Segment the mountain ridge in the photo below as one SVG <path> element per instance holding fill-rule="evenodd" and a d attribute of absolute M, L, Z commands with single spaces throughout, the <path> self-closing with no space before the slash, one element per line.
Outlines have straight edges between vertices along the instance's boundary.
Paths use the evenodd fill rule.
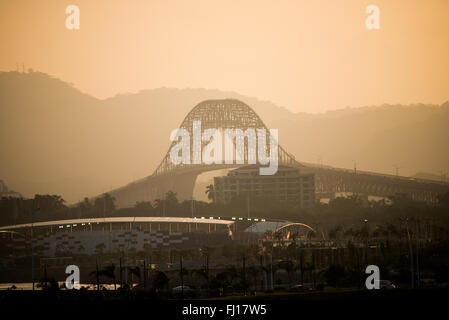
<path fill-rule="evenodd" d="M 449 134 L 449 102 L 439 105 L 412 104 L 407 106 L 395 105 L 370 106 L 335 110 L 324 113 L 312 114 L 302 112 L 294 113 L 271 102 L 244 96 L 235 92 L 210 89 L 185 89 L 163 88 L 143 90 L 136 93 L 120 94 L 101 100 L 84 93 L 68 83 L 40 72 L 23 73 L 13 72 L 0 72 L 0 146 L 2 150 L 0 157 L 0 178 L 27 197 L 37 193 L 50 193 L 61 194 L 69 202 L 81 200 L 85 196 L 91 196 L 125 185 L 131 181 L 150 175 L 168 150 L 170 132 L 178 126 L 190 110 L 201 101 L 209 99 L 234 98 L 243 101 L 253 108 L 269 128 L 279 128 L 280 143 L 300 161 L 315 163 L 322 162 L 335 167 L 352 168 L 355 163 L 362 170 L 394 174 L 395 166 L 400 166 L 400 175 L 410 175 L 420 172 L 436 173 L 449 170 L 449 155 L 443 143 Z"/>

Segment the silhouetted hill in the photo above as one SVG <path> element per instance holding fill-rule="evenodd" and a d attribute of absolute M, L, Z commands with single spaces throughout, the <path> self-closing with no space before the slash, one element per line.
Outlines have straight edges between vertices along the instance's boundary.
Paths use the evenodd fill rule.
<path fill-rule="evenodd" d="M 92 196 L 151 174 L 169 148 L 169 132 L 177 127 L 189 111 L 198 103 L 207 99 L 232 98 L 240 99 L 252 107 L 270 128 L 279 128 L 280 143 L 299 160 L 317 163 L 320 157 L 324 164 L 352 168 L 355 159 L 359 169 L 390 173 L 394 172 L 393 164 L 399 166 L 401 175 L 410 175 L 420 171 L 435 173 L 449 170 L 449 151 L 446 140 L 449 135 L 449 102 L 442 106 L 420 104 L 407 106 L 389 105 L 342 109 L 321 114 L 292 113 L 269 102 L 243 96 L 236 93 L 202 89 L 179 89 L 163 88 L 143 91 L 133 94 L 123 94 L 104 100 L 99 100 L 83 93 L 66 83 L 39 72 L 28 73 L 2 72 L 0 78 L 0 178 L 6 181 L 10 187 L 29 197 L 37 193 L 50 193 L 61 194 L 69 203 L 80 200 L 87 195 Z"/>

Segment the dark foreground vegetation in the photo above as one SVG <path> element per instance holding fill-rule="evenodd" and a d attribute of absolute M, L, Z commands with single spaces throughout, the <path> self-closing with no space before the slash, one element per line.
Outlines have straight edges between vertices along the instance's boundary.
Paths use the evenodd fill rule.
<path fill-rule="evenodd" d="M 157 199 L 152 202 L 137 202 L 134 207 L 117 209 L 115 205 L 115 199 L 107 193 L 93 200 L 86 198 L 81 202 L 68 207 L 59 195 L 35 195 L 34 199 L 12 198 L 0 198 L 0 226 L 31 222 L 33 218 L 35 222 L 42 221 L 67 219 L 133 216 L 161 216 L 182 217 L 201 216 L 248 217 L 248 200 L 246 196 L 235 197 L 230 203 L 222 204 L 213 202 L 195 201 L 193 205 L 191 200 L 178 201 L 176 193 L 168 191 L 163 199 Z M 391 197 L 387 200 L 369 201 L 357 195 L 332 199 L 328 204 L 317 202 L 313 208 L 305 210 L 299 208 L 291 203 L 282 202 L 267 198 L 250 198 L 251 216 L 255 217 L 305 222 L 311 225 L 323 224 L 327 228 L 340 226 L 347 229 L 364 220 L 368 220 L 373 224 L 384 224 L 396 222 L 401 219 L 412 219 L 424 221 L 439 226 L 444 233 L 449 225 L 449 193 L 438 196 L 438 203 L 430 204 L 415 202 L 400 194 Z M 213 187 L 211 184 L 206 191 L 210 200 L 213 200 Z"/>
<path fill-rule="evenodd" d="M 309 232 L 306 237 L 292 234 L 287 239 L 280 234 L 267 232 L 259 241 L 235 241 L 212 248 L 170 249 L 153 249 L 149 247 L 142 251 L 130 250 L 126 252 L 99 252 L 92 256 L 81 254 L 70 254 L 70 263 L 80 266 L 84 288 L 71 293 L 60 288 L 66 276 L 63 267 L 41 264 L 36 266 L 36 277 L 42 290 L 36 296 L 66 299 L 154 299 L 256 297 L 295 299 L 338 299 L 343 296 L 364 297 L 365 293 L 354 293 L 364 289 L 366 266 L 372 264 L 379 266 L 382 279 L 391 282 L 390 290 L 376 294 L 380 297 L 398 297 L 400 292 L 414 296 L 426 292 L 442 292 L 449 284 L 449 194 L 441 196 L 435 205 L 414 202 L 398 194 L 387 201 L 370 202 L 355 196 L 334 199 L 327 204 L 318 203 L 312 210 L 302 211 L 289 204 L 268 203 L 261 199 L 252 199 L 251 214 L 258 217 L 285 219 L 309 223 L 317 232 Z M 107 194 L 91 202 L 87 200 L 69 208 L 59 196 L 36 195 L 34 199 L 4 199 L 0 200 L 1 225 L 30 222 L 33 212 L 35 221 L 90 217 L 117 216 L 162 216 L 192 216 L 192 205 L 190 201 L 179 202 L 174 193 L 169 192 L 164 199 L 136 204 L 133 208 L 116 209 L 113 198 Z M 29 270 L 31 256 L 13 257 L 2 255 L 0 282 L 29 282 L 31 278 Z M 195 216 L 247 216 L 247 209 L 238 198 L 226 205 L 202 202 L 195 202 Z M 0 294 L 5 298 L 32 294 L 12 288 Z M 180 292 L 173 289 L 182 285 L 187 287 Z"/>
<path fill-rule="evenodd" d="M 262 294 L 254 296 L 232 296 L 224 298 L 205 299 L 208 301 L 217 302 L 224 301 L 234 303 L 251 303 L 251 301 L 268 302 L 294 301 L 315 302 L 324 302 L 329 301 L 340 302 L 344 301 L 359 302 L 393 302 L 420 303 L 417 310 L 429 303 L 441 304 L 445 302 L 449 293 L 449 289 L 422 289 L 374 290 L 365 290 L 346 290 L 322 292 L 316 292 L 294 293 L 285 292 Z M 95 302 L 104 301 L 145 301 L 152 300 L 155 305 L 147 305 L 157 307 L 158 302 L 165 306 L 165 304 L 158 297 L 151 293 L 130 291 L 102 292 L 82 290 L 62 291 L 28 291 L 4 291 L 0 292 L 0 302 L 15 301 L 25 302 L 36 301 L 91 301 Z M 183 299 L 187 303 L 199 303 L 199 300 L 187 297 Z M 180 297 L 178 296 L 168 300 L 172 300 L 181 301 Z M 353 306 L 355 310 L 357 306 Z M 412 308 L 412 305 L 407 306 Z"/>
<path fill-rule="evenodd" d="M 212 248 L 207 247 L 192 249 L 148 249 L 144 251 L 131 250 L 124 252 L 100 253 L 93 255 L 73 255 L 64 259 L 59 266 L 48 261 L 35 268 L 36 287 L 50 293 L 60 292 L 66 279 L 65 268 L 66 264 L 74 264 L 80 267 L 82 288 L 79 292 L 91 297 L 97 296 L 90 292 L 95 291 L 101 296 L 112 298 L 126 294 L 136 298 L 140 296 L 153 299 L 206 298 L 223 298 L 235 296 L 260 296 L 271 292 L 278 293 L 282 292 L 325 293 L 361 290 L 365 288 L 366 266 L 374 264 L 380 268 L 380 278 L 389 282 L 381 288 L 386 290 L 411 289 L 440 289 L 449 287 L 449 243 L 445 241 L 426 242 L 416 238 L 367 238 L 363 241 L 357 240 L 331 240 L 323 241 L 280 239 L 273 235 L 266 235 L 265 239 L 257 244 L 251 244 L 235 242 Z M 0 282 L 30 282 L 30 257 L 6 257 L 2 258 L 2 270 Z M 18 291 L 16 287 L 11 286 L 9 291 Z"/>

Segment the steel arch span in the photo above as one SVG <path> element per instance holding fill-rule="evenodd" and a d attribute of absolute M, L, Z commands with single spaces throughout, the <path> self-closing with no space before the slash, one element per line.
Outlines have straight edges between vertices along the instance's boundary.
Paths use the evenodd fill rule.
<path fill-rule="evenodd" d="M 243 131 L 247 129 L 264 129 L 269 132 L 267 127 L 253 109 L 245 103 L 235 99 L 224 99 L 222 100 L 207 100 L 200 103 L 193 108 L 187 115 L 182 122 L 179 128 L 187 130 L 190 136 L 191 145 L 193 145 L 193 121 L 201 121 L 201 130 L 214 129 L 242 129 Z M 189 170 L 197 170 L 205 164 L 191 164 L 187 165 L 181 164 L 177 165 L 173 164 L 170 158 L 170 149 L 178 142 L 172 142 L 165 156 L 153 174 L 153 176 L 157 176 L 173 172 L 179 172 Z M 294 156 L 285 151 L 280 145 L 278 149 L 279 161 L 279 165 L 295 166 L 299 165 Z M 228 167 L 233 167 L 240 166 L 235 164 L 231 165 L 222 164 L 218 165 L 218 169 Z M 247 162 L 247 146 L 245 143 L 245 150 L 244 157 Z M 193 155 L 193 151 L 191 147 L 191 159 Z M 203 142 L 203 146 L 207 143 Z"/>
<path fill-rule="evenodd" d="M 438 201 L 438 195 L 449 191 L 449 184 L 441 182 L 388 175 L 363 171 L 356 171 L 295 161 L 295 156 L 288 153 L 284 148 L 278 145 L 279 165 L 295 167 L 314 173 L 315 177 L 315 193 L 318 198 L 333 198 L 338 192 L 360 194 L 366 196 L 390 197 L 398 194 L 405 195 L 413 200 L 434 203 Z M 176 165 L 171 162 L 169 154 L 171 147 L 177 142 L 173 142 L 153 174 L 147 177 L 133 182 L 127 185 L 109 192 L 116 200 L 117 207 L 132 207 L 139 201 L 152 201 L 163 196 L 170 190 L 176 192 L 180 200 L 191 199 L 196 179 L 198 175 L 204 172 L 215 170 L 240 167 L 247 164 L 185 164 Z M 269 130 L 262 120 L 250 106 L 236 99 L 223 99 L 221 100 L 207 100 L 199 103 L 189 112 L 179 127 L 186 130 L 193 137 L 192 126 L 194 121 L 201 120 L 202 131 L 206 129 L 240 129 L 245 130 L 249 128 Z M 247 154 L 247 147 L 245 143 L 245 157 Z"/>

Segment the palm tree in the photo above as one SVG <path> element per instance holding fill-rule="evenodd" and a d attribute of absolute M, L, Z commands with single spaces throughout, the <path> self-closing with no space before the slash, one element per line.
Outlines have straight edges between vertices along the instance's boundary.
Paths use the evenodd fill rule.
<path fill-rule="evenodd" d="M 114 290 L 116 290 L 116 284 L 115 269 L 115 265 L 113 264 L 109 265 L 111 266 L 106 266 L 102 271 L 101 269 L 100 273 L 111 279 L 112 279 L 114 286 Z"/>
<path fill-rule="evenodd" d="M 169 280 L 165 273 L 161 271 L 155 271 L 155 273 L 153 279 L 153 286 L 157 289 L 155 290 L 161 291 L 167 288 L 168 286 Z"/>
<path fill-rule="evenodd" d="M 82 217 L 88 217 L 90 212 L 91 212 L 92 208 L 92 204 L 88 202 L 90 201 L 89 200 L 86 196 L 83 201 L 79 205 L 81 212 Z"/>
<path fill-rule="evenodd" d="M 268 275 L 270 274 L 271 268 L 270 270 L 270 265 L 265 265 L 262 263 L 261 262 L 260 269 L 261 271 L 263 276 L 264 290 L 267 291 L 268 289 Z"/>
<path fill-rule="evenodd" d="M 339 266 L 332 265 L 325 271 L 324 275 L 326 279 L 326 282 L 331 286 L 338 288 L 340 283 L 341 283 L 341 279 L 342 279 L 346 276 L 346 272 L 344 268 Z"/>
<path fill-rule="evenodd" d="M 107 266 L 103 269 L 98 269 L 98 263 L 96 269 L 90 273 L 91 276 L 95 276 L 97 284 L 98 290 L 101 283 L 100 278 L 101 277 L 105 277 L 111 279 L 112 279 L 114 286 L 114 290 L 116 290 L 116 285 L 115 270 L 115 266 L 116 265 L 112 264 L 109 266 Z"/>
<path fill-rule="evenodd" d="M 96 250 L 95 248 L 96 253 L 101 255 L 101 253 L 102 255 L 105 248 L 106 247 L 104 243 L 100 243 L 96 245 Z"/>
<path fill-rule="evenodd" d="M 205 280 L 208 287 L 209 287 L 209 279 L 208 272 L 204 269 L 195 269 L 197 270 L 192 270 L 192 275 L 196 275 L 195 274 L 199 276 Z"/>
<path fill-rule="evenodd" d="M 215 185 L 211 184 L 207 186 L 206 189 L 205 193 L 206 193 L 209 200 L 214 201 L 215 199 L 215 193 L 214 186 Z"/>
<path fill-rule="evenodd" d="M 273 237 L 273 232 L 269 230 L 268 230 L 264 232 L 264 239 L 272 239 Z"/>
<path fill-rule="evenodd" d="M 277 265 L 277 269 L 280 270 L 282 269 L 286 271 L 288 276 L 290 284 L 292 281 L 292 275 L 295 270 L 295 266 L 293 262 L 290 260 L 283 260 L 285 261 L 280 261 Z"/>
<path fill-rule="evenodd" d="M 219 289 L 220 295 L 226 295 L 228 289 L 232 282 L 232 279 L 230 275 L 225 271 L 216 274 L 214 278 L 212 279 L 211 283 L 211 287 L 215 289 Z"/>
<path fill-rule="evenodd" d="M 350 228 L 346 230 L 343 235 L 347 238 L 350 238 L 352 241 L 354 237 L 354 235 L 357 233 L 351 228 Z"/>
<path fill-rule="evenodd" d="M 258 286 L 259 282 L 259 277 L 262 272 L 263 271 L 261 267 L 253 265 L 252 265 L 248 267 L 248 272 L 251 276 L 252 275 L 254 287 L 255 291 Z"/>
<path fill-rule="evenodd" d="M 91 276 L 95 276 L 96 280 L 97 287 L 97 291 L 101 290 L 100 289 L 100 271 L 98 267 L 98 262 L 96 262 L 96 269 L 91 272 L 90 274 Z"/>
<path fill-rule="evenodd" d="M 336 226 L 336 227 L 330 230 L 329 233 L 329 238 L 332 239 L 338 239 L 339 235 L 340 237 L 341 230 L 341 226 Z"/>
<path fill-rule="evenodd" d="M 139 280 L 140 282 L 141 274 L 140 269 L 137 265 L 136 267 L 128 267 L 128 273 L 131 277 L 131 283 L 133 283 L 133 277 L 136 276 Z"/>
<path fill-rule="evenodd" d="M 316 233 L 314 231 L 310 230 L 311 231 L 308 231 L 306 236 L 308 240 L 312 239 L 312 238 L 316 237 Z"/>
<path fill-rule="evenodd" d="M 295 273 L 298 269 L 300 272 L 300 279 L 302 286 L 304 282 L 304 262 L 305 260 L 304 251 L 301 250 L 299 253 L 299 263 L 294 267 L 295 271 Z"/>
<path fill-rule="evenodd" d="M 278 244 L 282 245 L 283 236 L 282 231 L 276 231 L 274 234 L 274 238 L 278 243 Z"/>

